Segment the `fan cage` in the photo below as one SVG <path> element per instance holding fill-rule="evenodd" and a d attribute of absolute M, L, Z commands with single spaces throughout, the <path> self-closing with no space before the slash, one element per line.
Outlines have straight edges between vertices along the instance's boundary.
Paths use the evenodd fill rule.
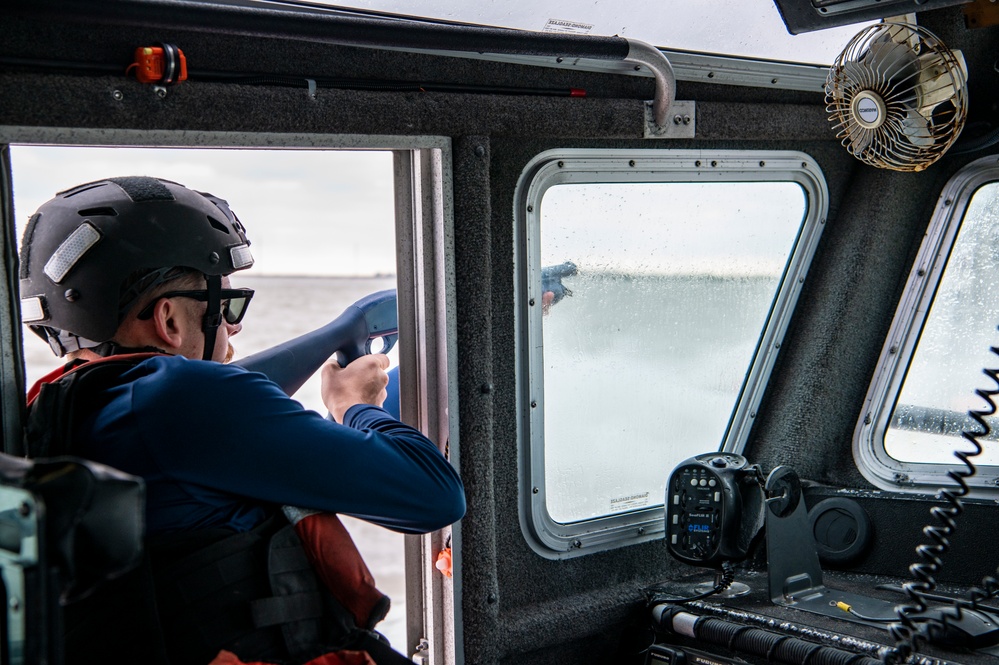
<path fill-rule="evenodd" d="M 862 161 L 876 167 L 900 171 L 921 171 L 939 159 L 957 139 L 967 116 L 966 82 L 962 62 L 934 34 L 920 26 L 896 22 L 886 22 L 866 27 L 854 36 L 832 64 L 825 87 L 827 111 L 837 137 L 850 153 Z M 883 102 L 884 118 L 878 127 L 870 128 L 859 123 L 854 112 L 854 101 L 864 92 L 876 94 Z"/>

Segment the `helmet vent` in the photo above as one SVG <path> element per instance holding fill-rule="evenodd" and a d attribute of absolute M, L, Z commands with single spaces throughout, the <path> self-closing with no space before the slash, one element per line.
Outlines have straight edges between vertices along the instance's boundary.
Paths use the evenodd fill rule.
<path fill-rule="evenodd" d="M 82 217 L 99 216 L 117 216 L 117 213 L 115 209 L 111 207 L 97 207 L 93 208 L 90 208 L 79 210 L 77 214 Z"/>
<path fill-rule="evenodd" d="M 231 234 L 227 226 L 221 222 L 215 219 L 209 215 L 207 218 L 211 226 L 216 229 L 227 234 Z"/>
<path fill-rule="evenodd" d="M 106 186 L 106 181 L 98 181 L 79 185 L 70 189 L 59 192 L 56 196 L 61 196 L 68 198 L 93 189 Z"/>

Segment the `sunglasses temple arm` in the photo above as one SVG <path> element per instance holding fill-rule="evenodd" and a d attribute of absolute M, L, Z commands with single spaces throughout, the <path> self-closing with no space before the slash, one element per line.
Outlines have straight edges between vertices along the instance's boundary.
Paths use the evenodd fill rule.
<path fill-rule="evenodd" d="M 355 302 L 333 321 L 323 327 L 232 363 L 251 371 L 260 372 L 279 385 L 286 394 L 291 396 L 335 353 L 341 366 L 371 352 L 371 340 L 383 337 L 382 354 L 391 349 L 398 337 L 398 325 L 396 291 L 392 289 L 374 293 Z"/>

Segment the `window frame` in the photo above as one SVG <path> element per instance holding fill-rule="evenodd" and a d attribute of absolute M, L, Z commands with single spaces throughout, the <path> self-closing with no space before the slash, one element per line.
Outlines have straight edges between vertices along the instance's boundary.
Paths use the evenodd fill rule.
<path fill-rule="evenodd" d="M 519 471 L 519 517 L 524 537 L 534 552 L 548 559 L 565 559 L 664 537 L 663 503 L 640 509 L 565 524 L 554 521 L 547 511 L 545 483 L 543 370 L 541 296 L 540 203 L 547 189 L 558 184 L 666 182 L 794 182 L 803 188 L 806 209 L 747 374 L 719 449 L 730 453 L 743 451 L 813 255 L 826 220 L 828 208 L 828 191 L 821 167 L 807 154 L 795 151 L 739 150 L 557 149 L 540 153 L 526 165 L 518 182 L 514 198 L 516 367 Z M 663 469 L 664 478 L 671 469 Z"/>
<path fill-rule="evenodd" d="M 941 191 L 922 244 L 914 262 L 871 381 L 853 436 L 853 456 L 858 469 L 865 478 L 880 489 L 899 492 L 934 494 L 940 487 L 953 484 L 945 475 L 949 470 L 966 467 L 955 459 L 955 464 L 905 462 L 889 457 L 884 444 L 885 432 L 952 249 L 972 197 L 982 186 L 999 181 L 999 163 L 994 156 L 977 159 L 954 174 Z M 999 491 L 999 466 L 977 466 L 978 474 L 965 480 L 971 488 L 971 496 L 996 495 Z M 969 386 L 970 392 L 979 386 Z"/>
<path fill-rule="evenodd" d="M 0 196 L 2 200 L 7 308 L 0 318 L 0 328 L 5 332 L 0 347 L 3 429 L 18 435 L 6 440 L 19 440 L 23 426 L 24 360 L 17 271 L 8 271 L 17 261 L 9 146 L 13 144 L 170 148 L 174 147 L 234 150 L 376 150 L 393 152 L 397 261 L 398 305 L 401 390 L 415 397 L 402 405 L 402 418 L 436 441 L 448 441 L 450 462 L 461 472 L 457 398 L 457 365 L 453 227 L 453 170 L 451 137 L 443 136 L 331 135 L 204 131 L 26 127 L 0 126 Z M 434 645 L 430 655 L 432 665 L 453 662 L 463 647 L 457 626 L 461 626 L 461 522 L 425 535 L 408 536 L 405 541 L 406 643 L 402 651 L 415 652 L 422 640 Z M 448 583 L 433 569 L 433 560 L 449 536 L 453 544 L 454 578 Z"/>

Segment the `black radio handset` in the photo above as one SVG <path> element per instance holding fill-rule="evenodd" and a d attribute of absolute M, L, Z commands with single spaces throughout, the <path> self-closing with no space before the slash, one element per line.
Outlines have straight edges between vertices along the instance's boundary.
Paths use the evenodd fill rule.
<path fill-rule="evenodd" d="M 758 467 L 749 465 L 746 459 L 740 455 L 719 452 L 698 455 L 679 464 L 671 474 L 666 486 L 666 539 L 669 552 L 679 560 L 696 566 L 717 567 L 722 563 L 739 561 L 747 556 L 753 540 L 763 526 L 764 518 L 764 495 Z"/>

